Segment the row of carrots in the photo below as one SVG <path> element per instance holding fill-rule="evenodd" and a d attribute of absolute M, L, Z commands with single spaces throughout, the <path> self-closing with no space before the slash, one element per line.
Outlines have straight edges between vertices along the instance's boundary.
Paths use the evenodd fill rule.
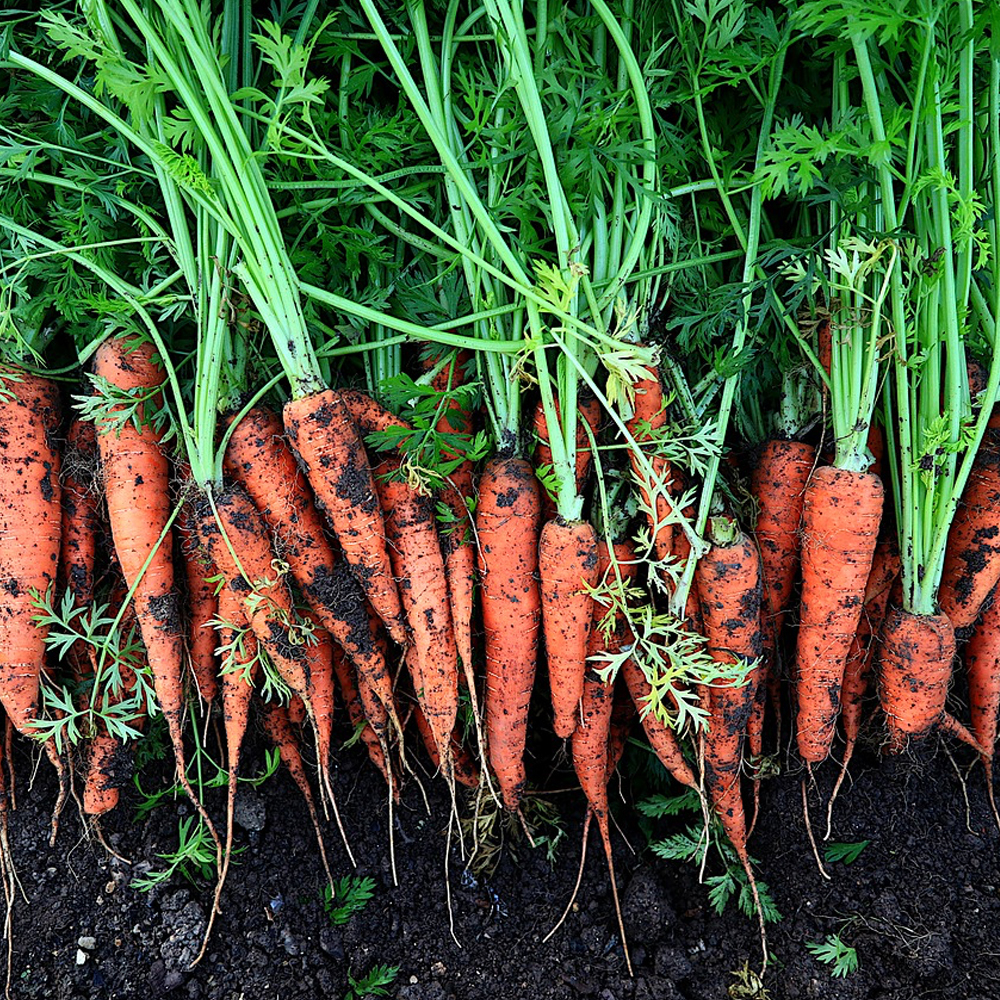
<path fill-rule="evenodd" d="M 863 701 L 877 663 L 879 697 L 887 726 L 886 751 L 897 752 L 938 725 L 975 748 L 990 772 L 1000 696 L 1000 605 L 987 601 L 1000 575 L 997 511 L 1000 500 L 1000 430 L 990 430 L 952 527 L 937 617 L 910 616 L 898 608 L 899 551 L 883 519 L 884 496 L 878 473 L 831 469 L 805 441 L 771 440 L 762 447 L 750 480 L 758 514 L 753 536 L 721 514 L 709 523 L 710 548 L 697 563 L 687 620 L 718 665 L 718 678 L 696 691 L 709 722 L 687 755 L 670 721 L 649 710 L 652 677 L 633 649 L 631 621 L 607 594 L 630 594 L 643 563 L 630 539 L 599 539 L 589 520 L 570 523 L 556 517 L 535 473 L 549 464 L 544 416 L 535 417 L 535 461 L 499 453 L 476 476 L 470 461 L 461 461 L 436 499 L 408 474 L 400 454 L 366 448 L 366 435 L 409 426 L 368 396 L 353 389 L 328 390 L 305 406 L 289 402 L 282 418 L 259 405 L 228 427 L 225 493 L 194 499 L 143 406 L 154 406 L 164 374 L 149 343 L 111 338 L 97 351 L 94 372 L 117 387 L 147 399 L 128 415 L 105 412 L 106 424 L 64 419 L 55 384 L 25 371 L 5 369 L 0 418 L 0 579 L 0 699 L 15 729 L 37 736 L 40 676 L 46 665 L 46 627 L 39 627 L 39 596 L 57 591 L 78 610 L 95 602 L 102 534 L 110 532 L 112 613 L 134 617 L 145 647 L 158 709 L 167 721 L 181 782 L 217 842 L 221 889 L 232 847 L 235 782 L 259 665 L 258 644 L 293 697 L 290 705 L 267 704 L 264 724 L 318 819 L 293 723 L 305 723 L 315 743 L 321 794 L 330 803 L 334 683 L 394 799 L 407 765 L 400 749 L 405 716 L 413 715 L 431 758 L 447 781 L 477 787 L 485 763 L 508 810 L 518 813 L 524 788 L 528 714 L 540 650 L 544 647 L 555 734 L 571 741 L 573 762 L 611 864 L 607 785 L 620 755 L 627 725 L 612 726 L 613 690 L 595 668 L 615 658 L 654 752 L 681 785 L 705 791 L 752 884 L 740 775 L 763 756 L 768 692 L 780 726 L 782 625 L 794 615 L 795 582 L 802 567 L 793 681 L 798 752 L 808 771 L 829 757 L 840 717 L 846 744 L 838 790 L 860 732 Z M 224 844 L 186 776 L 183 723 L 193 689 L 206 705 L 222 704 L 230 775 L 227 831 Z M 114 763 L 122 741 L 105 728 L 93 733 L 83 800 L 86 813 L 100 816 L 118 802 Z M 688 538 L 664 509 L 672 493 L 643 478 L 636 449 L 631 454 L 658 560 L 686 559 Z M 652 441 L 666 419 L 660 376 L 653 366 L 637 384 L 629 428 L 637 442 Z M 966 648 L 971 718 L 969 729 L 945 710 L 958 629 L 972 627 Z M 593 466 L 590 446 L 605 430 L 598 405 L 583 400 L 577 488 L 582 489 Z M 59 667 L 82 693 L 105 666 L 81 640 Z M 470 435 L 473 416 L 452 406 L 440 417 L 445 432 Z M 62 781 L 53 832 L 68 788 L 64 756 L 51 738 L 44 746 Z M 463 741 L 459 724 L 460 688 L 471 702 L 475 739 Z M 657 478 L 672 487 L 683 478 L 649 445 Z M 453 356 L 437 375 L 447 385 L 464 375 L 463 358 Z M 124 665 L 118 698 L 133 694 L 137 675 Z M 447 527 L 436 518 L 435 500 L 454 514 Z"/>

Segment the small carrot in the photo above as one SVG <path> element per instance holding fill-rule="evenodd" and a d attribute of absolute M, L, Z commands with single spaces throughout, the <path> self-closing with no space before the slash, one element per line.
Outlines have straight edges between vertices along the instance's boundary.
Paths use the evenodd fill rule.
<path fill-rule="evenodd" d="M 599 569 L 598 547 L 594 528 L 587 522 L 566 522 L 558 518 L 545 524 L 540 535 L 538 560 L 541 582 L 542 619 L 554 716 L 554 731 L 561 738 L 568 738 L 576 728 L 579 703 L 583 692 L 588 642 L 593 619 L 591 590 L 597 585 Z"/>
<path fill-rule="evenodd" d="M 214 584 L 209 581 L 212 575 L 204 555 L 199 549 L 190 505 L 184 502 L 178 515 L 177 530 L 187 583 L 188 638 L 191 669 L 199 695 L 210 706 L 219 692 L 216 676 L 215 649 L 217 636 L 213 623 L 217 616 L 219 603 Z"/>
<path fill-rule="evenodd" d="M 939 595 L 940 608 L 950 619 L 956 629 L 966 628 L 974 623 L 986 598 L 1000 578 L 1000 457 L 1000 430 L 989 429 L 977 455 L 948 536 Z"/>
<path fill-rule="evenodd" d="M 517 812 L 525 782 L 524 754 L 528 709 L 535 675 L 541 614 L 541 604 L 537 579 L 539 518 L 541 506 L 540 489 L 530 464 L 522 458 L 497 456 L 488 463 L 480 479 L 476 516 L 482 596 L 482 612 L 487 670 L 485 710 L 489 760 L 500 786 L 506 808 Z"/>
<path fill-rule="evenodd" d="M 624 754 L 629 736 L 638 713 L 630 694 L 624 693 L 622 687 L 618 686 L 615 690 L 613 701 L 608 747 L 607 762 L 608 782 L 612 778 Z"/>
<path fill-rule="evenodd" d="M 802 590 L 797 648 L 797 739 L 800 756 L 810 765 L 824 760 L 829 754 L 839 714 L 845 665 L 862 611 L 865 586 L 870 573 L 882 513 L 883 491 L 881 481 L 873 474 L 823 467 L 815 471 L 806 490 L 802 521 Z"/>
<path fill-rule="evenodd" d="M 455 780 L 471 789 L 478 788 L 480 775 L 475 761 L 463 744 L 456 730 L 452 735 L 450 743 L 452 764 Z M 432 730 L 418 703 L 413 708 L 413 718 L 422 742 L 436 770 L 441 768 L 441 759 Z"/>
<path fill-rule="evenodd" d="M 739 531 L 729 545 L 714 544 L 699 561 L 696 571 L 708 653 L 724 668 L 758 659 L 762 655 L 764 642 L 761 618 L 762 588 L 760 558 L 755 543 Z M 740 686 L 719 682 L 709 692 L 710 713 L 705 743 L 705 780 L 709 794 L 723 828 L 745 871 L 757 906 L 765 963 L 767 959 L 766 939 L 758 895 L 747 849 L 747 825 L 740 787 L 743 738 L 750 712 L 752 691 L 747 683 Z"/>
<path fill-rule="evenodd" d="M 289 402 L 284 407 L 284 424 L 293 448 L 319 503 L 325 511 L 346 558 L 373 606 L 397 643 L 406 646 L 408 639 L 404 616 L 386 545 L 384 524 L 367 455 L 357 428 L 346 409 L 341 395 L 332 389 Z"/>

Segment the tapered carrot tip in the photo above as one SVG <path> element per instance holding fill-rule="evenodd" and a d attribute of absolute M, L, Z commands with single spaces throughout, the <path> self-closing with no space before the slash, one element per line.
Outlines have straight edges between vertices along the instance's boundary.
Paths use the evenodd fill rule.
<path fill-rule="evenodd" d="M 945 613 L 929 616 L 918 616 L 897 608 L 889 612 L 883 628 L 879 691 L 881 704 L 886 716 L 889 733 L 889 752 L 897 752 L 907 743 L 907 739 L 924 737 L 943 717 L 955 650 L 954 628 Z"/>

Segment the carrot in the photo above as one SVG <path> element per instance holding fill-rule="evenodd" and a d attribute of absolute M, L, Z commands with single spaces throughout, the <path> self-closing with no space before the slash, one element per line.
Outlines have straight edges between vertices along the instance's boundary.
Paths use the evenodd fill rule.
<path fill-rule="evenodd" d="M 969 731 L 945 710 L 956 646 L 954 628 L 947 614 L 917 615 L 898 608 L 890 608 L 883 625 L 879 677 L 880 701 L 887 720 L 888 734 L 887 753 L 899 753 L 907 744 L 908 740 L 924 738 L 936 725 L 958 737 L 982 754 L 986 751 Z"/>
<path fill-rule="evenodd" d="M 616 884 L 609 824 L 609 804 L 607 786 L 609 778 L 609 749 L 611 722 L 614 698 L 613 687 L 604 683 L 593 669 L 588 669 L 584 682 L 580 708 L 580 720 L 573 732 L 571 741 L 573 764 L 579 781 L 597 825 L 604 849 L 626 962 L 630 973 L 632 969 Z M 596 627 L 588 635 L 587 656 L 595 656 L 603 652 L 617 655 L 632 639 L 631 630 L 621 618 L 615 622 L 614 630 L 606 636 Z M 595 626 L 603 619 L 604 608 L 591 599 L 592 613 Z"/>
<path fill-rule="evenodd" d="M 824 760 L 829 754 L 838 719 L 846 660 L 862 613 L 865 585 L 871 569 L 882 511 L 883 491 L 881 481 L 873 474 L 823 467 L 815 471 L 806 490 L 802 520 L 802 590 L 797 651 L 797 738 L 799 753 L 808 765 Z"/>
<path fill-rule="evenodd" d="M 264 522 L 246 495 L 237 487 L 233 486 L 210 501 L 206 494 L 195 501 L 194 512 L 198 540 L 210 560 L 226 578 L 226 586 L 240 595 L 247 621 L 292 693 L 301 697 L 310 711 L 306 651 L 298 638 L 298 626 L 287 582 L 274 567 L 274 556 Z"/>
<path fill-rule="evenodd" d="M 581 493 L 589 476 L 593 463 L 588 425 L 592 434 L 597 435 L 602 411 L 599 400 L 589 392 L 581 393 L 578 402 L 578 417 L 576 434 L 575 471 L 576 493 Z M 536 468 L 551 467 L 553 460 L 544 408 L 540 399 L 535 408 L 533 422 L 536 439 L 535 462 Z M 543 490 L 542 505 L 542 522 L 546 523 L 556 517 L 556 504 L 547 492 Z M 556 415 L 560 414 L 559 403 L 556 399 Z"/>
<path fill-rule="evenodd" d="M 313 794 L 299 749 L 297 740 L 286 710 L 283 706 L 272 704 L 262 704 L 262 718 L 265 731 L 269 738 L 278 750 L 282 761 L 304 797 L 319 845 L 323 867 L 331 887 L 333 886 L 332 874 L 328 863 L 323 836 Z"/>
<path fill-rule="evenodd" d="M 587 522 L 568 522 L 558 519 L 546 523 L 541 532 L 538 558 L 541 581 L 542 618 L 556 735 L 563 739 L 571 736 L 578 722 L 578 707 L 583 691 L 588 641 L 591 630 L 593 601 L 588 590 L 597 585 L 599 568 L 597 540 L 593 527 Z"/>
<path fill-rule="evenodd" d="M 384 525 L 365 448 L 340 394 L 333 390 L 290 401 L 284 407 L 284 424 L 293 448 L 320 505 L 324 509 L 347 560 L 370 601 L 396 642 L 405 647 L 408 640 L 404 616 L 386 545 Z"/>
<path fill-rule="evenodd" d="M 525 782 L 524 753 L 528 710 L 536 667 L 541 610 L 537 577 L 540 488 L 529 463 L 521 458 L 497 456 L 488 463 L 480 479 L 476 516 L 482 596 L 482 612 L 487 670 L 485 710 L 489 760 L 500 786 L 506 808 L 517 812 Z"/>
<path fill-rule="evenodd" d="M 662 455 L 653 454 L 647 457 L 653 473 L 652 481 L 644 469 L 638 455 L 630 448 L 629 455 L 634 475 L 639 482 L 640 494 L 647 508 L 646 516 L 650 526 L 655 554 L 658 560 L 666 560 L 672 556 L 675 534 L 674 525 L 668 522 L 673 509 L 667 492 L 673 481 L 673 471 L 670 464 Z M 635 398 L 632 415 L 626 425 L 638 445 L 652 440 L 652 434 L 666 426 L 665 407 L 658 368 L 651 366 L 646 369 L 648 376 L 639 380 L 634 385 Z"/>
<path fill-rule="evenodd" d="M 413 654 L 407 660 L 417 698 L 433 733 L 447 776 L 450 768 L 450 742 L 458 711 L 458 659 L 444 564 L 431 505 L 427 497 L 421 497 L 407 482 L 385 478 L 399 472 L 399 460 L 390 457 L 378 466 L 377 492 L 384 514 L 393 572 L 399 581 L 402 600 L 413 641 Z"/>
<path fill-rule="evenodd" d="M 226 470 L 241 484 L 268 525 L 278 556 L 288 563 L 290 571 L 319 620 L 365 676 L 398 729 L 389 671 L 383 649 L 378 644 L 361 588 L 342 561 L 337 559 L 324 531 L 323 522 L 312 493 L 284 437 L 282 425 L 276 414 L 262 407 L 255 407 L 234 427 L 226 453 Z"/>
<path fill-rule="evenodd" d="M 210 831 L 221 859 L 221 843 L 211 821 L 187 779 L 182 730 L 184 705 L 183 652 L 180 606 L 174 576 L 172 531 L 168 528 L 170 514 L 169 465 L 154 429 L 146 423 L 146 403 L 137 405 L 139 429 L 129 420 L 116 429 L 97 427 L 109 519 L 115 548 L 125 580 L 134 591 L 135 610 L 150 664 L 157 701 L 166 720 L 174 752 L 178 779 Z M 154 360 L 153 346 L 133 338 L 108 337 L 97 350 L 94 365 L 96 374 L 121 390 L 149 392 L 162 385 L 166 373 Z"/>
<path fill-rule="evenodd" d="M 708 653 L 722 667 L 743 663 L 761 657 L 764 642 L 761 616 L 762 586 L 760 558 L 755 543 L 740 531 L 729 545 L 714 544 L 700 560 L 696 570 Z M 708 697 L 710 714 L 705 742 L 705 780 L 707 789 L 723 828 L 746 873 L 758 910 L 765 966 L 767 953 L 763 919 L 747 848 L 747 827 L 740 787 L 743 736 L 750 713 L 752 692 L 748 683 L 739 687 L 721 682 L 711 688 Z"/>
<path fill-rule="evenodd" d="M 235 805 L 243 744 L 248 726 L 251 700 L 255 681 L 259 673 L 257 638 L 248 626 L 242 600 L 237 592 L 226 586 L 220 591 L 218 600 L 219 642 L 215 655 L 227 657 L 220 665 L 218 683 L 220 688 L 227 750 L 228 779 L 227 796 L 227 827 L 223 862 L 220 868 L 212 908 L 200 951 L 191 966 L 198 964 L 206 950 L 231 860 L 235 817 Z M 249 664 L 249 678 L 245 673 Z"/>
<path fill-rule="evenodd" d="M 976 458 L 949 532 L 939 593 L 940 608 L 950 619 L 956 630 L 973 624 L 986 598 L 1000 578 L 1000 458 L 1000 430 L 988 429 Z"/>
<path fill-rule="evenodd" d="M 312 640 L 304 644 L 308 661 L 308 696 L 312 707 L 317 746 L 317 760 L 323 784 L 331 801 L 335 799 L 331 785 L 332 745 L 334 710 L 334 691 L 333 644 L 328 633 L 322 628 L 316 616 L 307 611 L 303 615 L 314 627 Z"/>
<path fill-rule="evenodd" d="M 450 741 L 452 764 L 455 780 L 471 789 L 477 788 L 480 780 L 480 774 L 474 758 L 469 754 L 461 740 L 456 729 L 453 733 Z M 420 736 L 435 769 L 441 769 L 441 759 L 432 730 L 418 703 L 413 706 L 413 717 Z"/>
<path fill-rule="evenodd" d="M 199 551 L 191 506 L 184 502 L 178 515 L 177 529 L 187 583 L 188 634 L 190 665 L 199 695 L 210 706 L 218 694 L 215 659 L 216 631 L 212 624 L 217 616 L 219 603 L 215 587 L 209 580 L 212 575 L 203 553 Z"/>
<path fill-rule="evenodd" d="M 980 617 L 964 651 L 964 659 L 968 677 L 971 730 L 982 749 L 981 757 L 986 775 L 988 793 L 993 811 L 999 825 L 993 787 L 993 761 L 997 736 L 997 719 L 1000 708 L 1000 602 L 995 589 L 991 602 Z"/>
<path fill-rule="evenodd" d="M 360 727 L 361 738 L 367 749 L 369 757 L 386 779 L 398 801 L 398 785 L 391 778 L 387 757 L 384 751 L 383 741 L 366 715 L 350 662 L 338 648 L 333 647 L 333 667 L 341 693 L 351 724 L 356 730 Z"/>

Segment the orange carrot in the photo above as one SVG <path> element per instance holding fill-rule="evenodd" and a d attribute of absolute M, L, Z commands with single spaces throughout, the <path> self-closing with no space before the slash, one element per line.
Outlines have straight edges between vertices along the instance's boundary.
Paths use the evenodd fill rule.
<path fill-rule="evenodd" d="M 277 415 L 262 407 L 254 407 L 233 430 L 226 453 L 226 470 L 241 484 L 268 525 L 278 556 L 288 563 L 290 571 L 319 620 L 365 676 L 398 727 L 392 694 L 392 684 L 383 648 L 379 647 L 360 586 L 341 561 L 336 559 L 311 490 L 296 463 Z"/>
<path fill-rule="evenodd" d="M 208 581 L 212 575 L 204 554 L 199 549 L 190 505 L 184 502 L 178 515 L 177 529 L 187 582 L 188 631 L 190 664 L 199 695 L 210 706 L 218 692 L 215 661 L 216 631 L 212 624 L 218 613 L 218 598 L 214 584 Z"/>
<path fill-rule="evenodd" d="M 989 429 L 977 455 L 948 536 L 939 595 L 940 608 L 949 618 L 956 629 L 964 628 L 974 623 L 986 598 L 1000 578 L 1000 430 Z"/>
<path fill-rule="evenodd" d="M 995 589 L 991 602 L 979 619 L 964 651 L 964 658 L 968 677 L 971 729 L 983 751 L 981 757 L 986 775 L 988 792 L 993 812 L 997 817 L 997 810 L 994 798 L 992 766 L 997 735 L 997 719 L 1000 708 L 1000 603 Z M 996 819 L 1000 826 L 1000 816 Z"/>
<path fill-rule="evenodd" d="M 528 710 L 535 674 L 541 613 L 541 605 L 537 578 L 540 489 L 529 462 L 516 457 L 496 457 L 487 464 L 479 482 L 479 501 L 476 512 L 487 674 L 485 709 L 490 764 L 496 774 L 507 809 L 517 811 L 525 782 L 524 753 Z"/>
<path fill-rule="evenodd" d="M 563 739 L 571 736 L 578 721 L 578 705 L 583 692 L 588 640 L 591 631 L 593 601 L 588 590 L 596 585 L 598 578 L 598 549 L 594 528 L 587 522 L 568 522 L 558 519 L 545 524 L 540 535 L 538 557 L 541 580 L 542 617 L 556 735 Z"/>
<path fill-rule="evenodd" d="M 284 409 L 284 424 L 293 448 L 315 494 L 317 503 L 324 509 L 347 560 L 373 606 L 396 642 L 405 647 L 408 641 L 404 617 L 386 546 L 384 525 L 365 447 L 340 395 L 331 389 L 320 393 L 288 402 Z"/>
<path fill-rule="evenodd" d="M 638 713 L 630 694 L 624 693 L 622 687 L 618 686 L 615 690 L 613 700 L 607 758 L 607 773 L 609 783 L 623 756 L 627 742 L 635 719 Z"/>
<path fill-rule="evenodd" d="M 169 464 L 153 428 L 145 423 L 146 409 L 144 402 L 137 407 L 138 428 L 130 421 L 117 428 L 97 427 L 110 525 L 116 551 L 126 583 L 133 588 L 136 613 L 149 660 L 158 704 L 166 719 L 176 761 L 178 780 L 209 828 L 221 859 L 221 842 L 187 778 L 182 733 L 184 704 L 183 653 L 180 606 L 174 576 L 172 532 L 167 527 L 170 516 Z M 163 384 L 165 372 L 155 361 L 153 346 L 133 338 L 108 337 L 95 354 L 95 373 L 121 390 L 148 392 Z"/>
<path fill-rule="evenodd" d="M 306 643 L 305 648 L 308 661 L 308 693 L 313 712 L 313 720 L 317 743 L 317 759 L 323 784 L 332 802 L 334 797 L 331 782 L 333 721 L 334 717 L 334 689 L 333 644 L 328 633 L 322 628 L 316 616 L 307 611 L 303 615 L 314 627 L 312 641 Z"/>
<path fill-rule="evenodd" d="M 798 750 L 807 764 L 819 763 L 828 756 L 836 728 L 846 661 L 861 615 L 866 582 L 870 572 L 882 513 L 883 491 L 881 481 L 873 474 L 823 467 L 816 470 L 807 488 L 803 509 L 802 568 L 802 590 L 797 651 Z"/>
<path fill-rule="evenodd" d="M 742 532 L 729 545 L 713 545 L 699 562 L 696 570 L 708 653 L 722 666 L 747 662 L 761 656 L 764 642 L 761 617 L 762 587 L 760 558 L 755 543 Z M 750 713 L 752 693 L 748 684 L 738 687 L 724 682 L 710 688 L 709 699 L 710 716 L 705 741 L 705 780 L 709 794 L 727 836 L 742 864 L 757 903 L 765 962 L 767 953 L 763 922 L 754 878 L 746 845 L 747 835 L 746 821 L 740 786 L 743 736 Z"/>
<path fill-rule="evenodd" d="M 447 777 L 450 765 L 450 742 L 458 711 L 458 659 L 443 557 L 430 502 L 404 481 L 389 478 L 400 470 L 398 459 L 386 459 L 378 467 L 377 489 L 384 516 L 393 572 L 400 585 L 401 596 L 413 642 L 413 655 L 406 658 L 417 697 L 435 738 Z"/>
<path fill-rule="evenodd" d="M 879 681 L 880 701 L 886 717 L 889 735 L 886 753 L 897 753 L 904 749 L 910 739 L 922 739 L 936 725 L 958 737 L 982 754 L 984 750 L 968 730 L 944 710 L 956 647 L 954 628 L 948 616 L 941 612 L 935 615 L 916 615 L 899 608 L 891 608 L 887 615 L 882 630 Z"/>

